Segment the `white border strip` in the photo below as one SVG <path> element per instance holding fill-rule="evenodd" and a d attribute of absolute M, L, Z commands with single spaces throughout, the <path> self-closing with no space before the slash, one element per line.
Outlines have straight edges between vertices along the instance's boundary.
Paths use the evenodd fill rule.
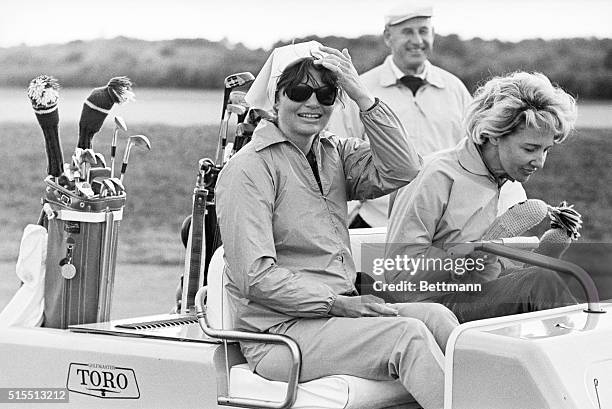
<path fill-rule="evenodd" d="M 105 222 L 106 212 L 84 212 L 69 210 L 59 210 L 57 218 L 60 220 L 69 221 L 75 221 L 91 223 L 100 223 Z M 123 208 L 112 212 L 114 217 L 114 221 L 122 220 Z"/>

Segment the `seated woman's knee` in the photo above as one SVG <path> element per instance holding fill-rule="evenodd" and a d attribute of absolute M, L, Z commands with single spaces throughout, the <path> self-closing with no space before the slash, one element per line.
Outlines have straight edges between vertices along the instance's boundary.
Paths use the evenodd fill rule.
<path fill-rule="evenodd" d="M 432 335 L 426 325 L 422 320 L 416 318 L 406 317 L 401 316 L 396 319 L 397 322 L 394 324 L 394 328 L 398 333 L 398 337 L 407 336 L 412 338 L 416 335 L 427 337 L 428 335 Z"/>

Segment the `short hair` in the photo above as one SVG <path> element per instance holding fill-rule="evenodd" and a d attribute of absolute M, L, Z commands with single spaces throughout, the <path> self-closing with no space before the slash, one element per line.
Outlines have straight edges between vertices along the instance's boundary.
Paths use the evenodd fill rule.
<path fill-rule="evenodd" d="M 275 102 L 278 102 L 279 92 L 287 87 L 294 86 L 309 80 L 315 81 L 312 77 L 311 70 L 319 71 L 321 74 L 321 80 L 323 84 L 335 87 L 338 87 L 338 80 L 336 74 L 321 65 L 314 64 L 315 58 L 313 57 L 305 57 L 297 60 L 287 66 L 277 80 L 275 95 Z"/>
<path fill-rule="evenodd" d="M 546 76 L 540 73 L 515 72 L 504 76 L 494 77 L 476 91 L 473 101 L 469 108 L 465 121 L 465 128 L 468 136 L 477 144 L 481 144 L 490 137 L 501 137 L 511 134 L 521 127 L 545 128 L 553 131 L 554 137 L 554 143 L 562 143 L 574 129 L 577 113 L 575 99 L 558 86 L 552 84 Z"/>

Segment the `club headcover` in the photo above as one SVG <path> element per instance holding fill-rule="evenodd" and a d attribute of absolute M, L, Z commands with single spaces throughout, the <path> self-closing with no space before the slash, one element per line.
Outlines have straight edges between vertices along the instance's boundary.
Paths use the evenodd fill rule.
<path fill-rule="evenodd" d="M 84 149 L 91 148 L 91 142 L 94 136 L 100 129 L 106 117 L 115 103 L 120 104 L 130 101 L 134 99 L 134 94 L 132 91 L 132 81 L 128 78 L 124 76 L 112 78 L 105 87 L 94 88 L 91 93 L 84 102 L 79 123 L 79 137 L 77 147 Z"/>
<path fill-rule="evenodd" d="M 45 145 L 48 163 L 47 173 L 55 177 L 59 177 L 62 173 L 63 159 L 63 155 L 59 133 L 59 111 L 58 107 L 59 97 L 59 84 L 56 78 L 46 75 L 41 75 L 31 80 L 27 90 L 27 94 L 45 138 Z"/>

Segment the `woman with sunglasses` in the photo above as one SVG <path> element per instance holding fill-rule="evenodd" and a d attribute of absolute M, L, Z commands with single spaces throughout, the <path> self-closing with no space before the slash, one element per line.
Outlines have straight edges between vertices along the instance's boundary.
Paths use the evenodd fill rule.
<path fill-rule="evenodd" d="M 424 408 L 443 408 L 443 351 L 448 337 L 458 322 L 448 309 L 437 304 L 389 305 L 373 295 L 359 296 L 355 286 L 356 270 L 351 254 L 347 224 L 347 200 L 378 197 L 404 185 L 414 178 L 420 168 L 420 158 L 409 143 L 396 116 L 383 102 L 373 98 L 361 84 L 348 52 L 306 43 L 276 49 L 247 94 L 247 101 L 256 106 L 271 106 L 276 118 L 273 122 L 263 120 L 255 131 L 252 141 L 232 158 L 220 174 L 216 189 L 217 211 L 227 264 L 226 285 L 237 329 L 287 335 L 297 342 L 302 352 L 301 382 L 335 374 L 345 374 L 369 379 L 386 380 L 398 379 Z M 285 380 L 290 360 L 286 349 L 272 344 L 241 343 L 241 348 L 252 370 L 269 379 Z M 342 139 L 324 130 L 340 93 L 357 102 L 370 143 L 354 138 Z"/>

